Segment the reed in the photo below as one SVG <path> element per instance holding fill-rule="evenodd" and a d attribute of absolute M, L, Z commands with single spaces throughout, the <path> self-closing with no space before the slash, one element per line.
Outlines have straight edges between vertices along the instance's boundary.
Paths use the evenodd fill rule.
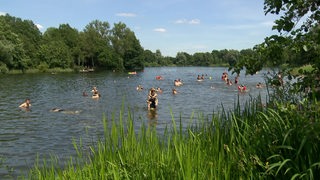
<path fill-rule="evenodd" d="M 172 114 L 172 125 L 160 136 L 153 126 L 143 125 L 138 130 L 134 128 L 134 121 L 129 111 L 125 117 L 124 108 L 121 109 L 118 115 L 114 114 L 111 119 L 103 118 L 104 136 L 89 148 L 90 152 L 85 152 L 81 149 L 82 145 L 81 139 L 77 145 L 74 140 L 73 144 L 78 156 L 70 160 L 63 169 L 57 166 L 55 157 L 49 166 L 46 161 L 35 165 L 29 174 L 29 179 L 150 179 L 270 179 L 276 178 L 285 179 L 291 178 L 316 179 L 320 178 L 320 161 L 318 156 L 320 145 L 320 132 L 319 113 L 312 112 L 318 109 L 312 109 L 311 113 L 289 110 L 284 112 L 266 107 L 261 106 L 261 101 L 252 99 L 242 110 L 239 104 L 235 104 L 235 110 L 230 112 L 222 111 L 217 113 L 210 119 L 201 115 L 196 121 L 202 123 L 192 123 L 194 114 L 191 115 L 190 124 L 186 129 L 182 128 L 181 123 L 183 119 L 176 120 Z"/>

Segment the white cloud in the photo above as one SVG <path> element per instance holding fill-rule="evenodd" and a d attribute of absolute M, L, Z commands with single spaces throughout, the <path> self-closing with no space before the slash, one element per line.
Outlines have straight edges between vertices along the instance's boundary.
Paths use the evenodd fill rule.
<path fill-rule="evenodd" d="M 175 23 L 176 24 L 183 24 L 187 23 L 187 20 L 185 19 L 178 19 L 180 20 L 176 20 Z"/>
<path fill-rule="evenodd" d="M 173 23 L 178 24 L 200 24 L 200 20 L 198 19 L 193 19 L 189 20 L 185 19 L 181 19 L 177 20 Z"/>
<path fill-rule="evenodd" d="M 116 16 L 125 17 L 136 17 L 137 15 L 133 13 L 117 13 Z"/>
<path fill-rule="evenodd" d="M 188 22 L 190 24 L 200 24 L 200 20 L 198 19 L 193 19 Z"/>
<path fill-rule="evenodd" d="M 43 28 L 43 26 L 39 24 L 35 24 L 39 30 L 42 30 Z"/>
<path fill-rule="evenodd" d="M 5 16 L 7 14 L 5 12 L 1 12 L 0 10 L 0 16 Z"/>
<path fill-rule="evenodd" d="M 167 31 L 165 28 L 155 28 L 154 30 L 155 32 L 159 32 L 163 33 Z"/>

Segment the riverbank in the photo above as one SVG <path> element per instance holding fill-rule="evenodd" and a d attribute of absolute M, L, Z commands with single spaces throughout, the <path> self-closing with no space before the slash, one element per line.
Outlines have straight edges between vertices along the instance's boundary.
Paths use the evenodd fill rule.
<path fill-rule="evenodd" d="M 53 74 L 58 73 L 68 73 L 75 72 L 75 70 L 70 68 L 65 69 L 59 68 L 54 68 L 50 69 L 43 70 L 37 69 L 28 69 L 24 71 L 20 70 L 11 70 L 5 73 L 6 74 L 28 74 L 45 73 L 49 73 Z"/>

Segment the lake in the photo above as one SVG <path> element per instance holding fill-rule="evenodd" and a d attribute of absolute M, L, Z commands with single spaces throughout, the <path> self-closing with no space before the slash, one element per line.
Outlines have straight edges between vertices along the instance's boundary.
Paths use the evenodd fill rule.
<path fill-rule="evenodd" d="M 246 76 L 242 73 L 239 79 L 239 84 L 244 84 L 248 87 L 249 91 L 245 93 L 239 93 L 236 85 L 228 86 L 221 78 L 222 73 L 228 68 L 220 67 L 159 67 L 155 68 L 145 68 L 143 72 L 138 72 L 134 74 L 111 72 L 74 73 L 38 74 L 0 75 L 0 113 L 0 156 L 6 160 L 0 168 L 0 179 L 9 179 L 8 174 L 14 177 L 20 174 L 26 174 L 27 168 L 33 166 L 38 154 L 40 159 L 44 157 L 48 158 L 52 154 L 57 155 L 62 162 L 70 156 L 76 155 L 72 143 L 73 138 L 77 141 L 81 138 L 85 148 L 103 134 L 102 118 L 106 117 L 109 121 L 113 114 L 117 117 L 123 105 L 126 113 L 129 108 L 134 120 L 134 124 L 137 128 L 144 124 L 155 126 L 159 132 L 163 132 L 166 126 L 170 126 L 172 122 L 171 111 L 176 121 L 181 119 L 182 125 L 187 125 L 193 115 L 193 120 L 197 120 L 198 114 L 207 117 L 211 117 L 213 113 L 221 110 L 222 106 L 226 109 L 232 109 L 238 98 L 242 102 L 261 94 L 262 98 L 266 99 L 266 89 L 258 89 L 254 86 L 259 82 L 264 82 L 264 71 L 252 76 Z M 160 87 L 164 93 L 158 93 L 159 104 L 157 110 L 151 114 L 148 110 L 146 102 L 148 91 L 151 87 Z M 30 98 L 32 106 L 29 112 L 18 107 L 26 98 Z M 183 86 L 176 87 L 178 94 L 172 95 L 173 81 L 179 78 L 183 81 Z M 93 86 L 97 87 L 101 95 L 99 99 L 91 99 L 91 90 Z M 78 113 L 72 114 L 60 112 L 49 112 L 53 108 L 59 108 Z M 197 75 L 205 75 L 205 80 L 201 82 L 196 81 Z M 136 87 L 140 84 L 145 88 L 141 91 L 137 91 Z M 163 80 L 156 80 L 155 76 L 162 76 Z M 234 81 L 234 76 L 229 72 L 230 79 Z M 84 90 L 89 96 L 81 96 Z M 8 166 L 12 171 L 8 173 Z"/>

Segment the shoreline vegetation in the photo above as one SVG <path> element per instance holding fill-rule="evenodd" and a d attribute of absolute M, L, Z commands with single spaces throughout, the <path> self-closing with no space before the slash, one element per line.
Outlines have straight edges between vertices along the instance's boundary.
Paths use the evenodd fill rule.
<path fill-rule="evenodd" d="M 75 67 L 77 68 L 60 68 L 38 69 L 36 68 L 24 70 L 14 69 L 5 71 L 1 73 L 1 71 L 0 70 L 0 75 L 3 74 L 25 74 L 42 73 L 64 73 L 81 72 L 86 72 L 87 68 L 79 67 Z M 228 67 L 228 64 L 215 64 L 211 66 L 205 66 L 208 67 Z M 177 67 L 174 65 L 170 65 L 166 67 Z M 91 72 L 95 71 L 94 67 L 93 69 L 92 67 L 90 72 Z M 158 66 L 145 66 L 148 67 L 160 67 Z M 100 69 L 102 68 L 98 68 L 98 70 Z M 109 71 L 111 71 L 110 69 Z"/>
<path fill-rule="evenodd" d="M 78 156 L 70 159 L 63 168 L 58 166 L 58 158 L 53 157 L 51 161 L 38 159 L 26 178 L 31 179 L 154 179 L 297 179 L 318 179 L 320 175 L 320 162 L 318 157 L 320 145 L 320 129 L 319 106 L 318 102 L 311 103 L 303 102 L 299 104 L 279 104 L 273 100 L 264 106 L 259 98 L 250 100 L 243 108 L 236 104 L 234 110 L 229 112 L 221 111 L 211 118 L 203 117 L 196 119 L 191 115 L 189 127 L 181 127 L 181 122 L 187 119 L 174 119 L 172 114 L 172 126 L 166 128 L 163 134 L 159 135 L 153 125 L 143 124 L 140 129 L 135 129 L 133 125 L 134 119 L 132 119 L 129 111 L 127 117 L 124 116 L 125 109 L 120 110 L 118 118 L 114 115 L 112 119 L 103 118 L 104 134 L 99 141 L 84 149 L 80 138 L 79 142 L 74 139 L 73 144 Z"/>
<path fill-rule="evenodd" d="M 6 73 L 7 74 L 28 74 L 45 73 L 65 73 L 76 72 L 76 70 L 74 69 L 69 68 L 65 69 L 59 68 L 55 68 L 51 69 L 44 70 L 36 69 L 29 69 L 24 71 L 20 70 L 11 70 Z"/>

